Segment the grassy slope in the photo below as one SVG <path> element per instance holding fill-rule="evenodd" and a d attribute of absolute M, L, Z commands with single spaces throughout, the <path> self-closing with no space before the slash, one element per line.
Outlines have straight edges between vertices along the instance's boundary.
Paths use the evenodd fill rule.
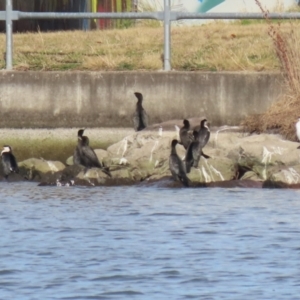
<path fill-rule="evenodd" d="M 163 27 L 147 27 L 137 26 L 137 27 L 125 29 L 84 32 L 80 31 L 45 33 L 14 34 L 14 69 L 19 70 L 143 70 L 158 70 L 162 68 L 163 40 Z M 267 33 L 267 26 L 264 21 L 254 22 L 244 20 L 231 23 L 221 22 L 215 22 L 200 26 L 172 27 L 172 67 L 176 70 L 239 71 L 279 70 L 279 66 L 277 58 L 274 52 L 272 42 Z M 0 34 L 0 52 L 5 53 L 5 34 Z M 0 65 L 4 68 L 4 59 L 0 56 Z M 297 23 L 296 27 L 300 27 Z"/>

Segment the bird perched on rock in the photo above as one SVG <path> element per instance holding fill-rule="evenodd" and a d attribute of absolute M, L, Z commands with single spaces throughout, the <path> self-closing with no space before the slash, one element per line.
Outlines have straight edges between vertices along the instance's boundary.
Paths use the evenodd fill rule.
<path fill-rule="evenodd" d="M 169 158 L 169 168 L 174 179 L 177 180 L 181 181 L 184 186 L 188 187 L 189 185 L 189 180 L 186 174 L 186 173 L 183 161 L 180 158 L 177 153 L 176 148 L 177 143 L 178 145 L 178 140 L 174 139 L 171 144 L 171 152 Z"/>
<path fill-rule="evenodd" d="M 190 122 L 186 119 L 184 119 L 183 122 L 184 126 L 180 128 L 179 134 L 180 140 L 180 145 L 181 143 L 186 150 L 190 144 L 194 139 L 194 136 L 191 134 L 190 129 Z"/>
<path fill-rule="evenodd" d="M 209 128 L 207 124 L 207 120 L 206 119 L 202 119 L 200 123 L 200 130 L 199 130 L 197 139 L 198 139 L 202 147 L 202 148 L 206 145 L 209 140 L 210 136 L 210 132 Z"/>
<path fill-rule="evenodd" d="M 84 129 L 80 129 L 78 132 L 78 143 L 76 149 L 75 149 L 73 158 L 74 164 L 81 165 L 88 169 L 93 168 L 99 168 L 99 169 L 110 177 L 112 177 L 108 167 L 105 167 L 99 160 L 96 154 L 93 149 L 89 146 L 89 139 L 87 136 L 83 136 Z"/>
<path fill-rule="evenodd" d="M 300 141 L 300 117 L 299 117 L 297 122 L 295 126 L 296 128 L 296 133 L 298 141 Z M 300 146 L 298 146 L 297 149 L 300 149 Z"/>
<path fill-rule="evenodd" d="M 88 169 L 93 168 L 97 168 L 101 169 L 102 172 L 106 174 L 110 177 L 112 177 L 108 167 L 105 167 L 99 160 L 96 154 L 93 149 L 89 146 L 89 140 L 87 136 L 82 136 L 81 139 L 82 140 L 80 145 L 81 157 L 82 165 Z"/>
<path fill-rule="evenodd" d="M 201 155 L 202 155 L 207 158 L 208 158 L 208 156 L 204 154 L 202 150 L 203 148 L 207 143 L 210 137 L 210 131 L 207 125 L 207 121 L 208 120 L 204 119 L 200 121 L 200 129 L 198 133 L 194 132 L 195 140 L 191 143 L 190 144 L 187 150 L 185 159 L 186 163 L 186 172 L 189 173 L 191 169 L 191 167 L 193 167 L 197 168 Z"/>
<path fill-rule="evenodd" d="M 184 126 L 182 128 L 181 127 L 179 132 L 180 140 L 180 144 L 182 144 L 186 150 L 187 150 L 190 144 L 197 139 L 198 135 L 198 131 L 194 130 L 191 133 L 190 128 L 190 123 L 188 120 L 184 119 L 183 122 Z M 211 157 L 203 153 L 203 150 L 200 155 L 207 159 Z"/>
<path fill-rule="evenodd" d="M 79 129 L 78 132 L 77 136 L 78 138 L 78 143 L 74 151 L 73 157 L 73 161 L 74 165 L 80 165 L 82 164 L 81 157 L 81 152 L 82 138 L 84 131 L 84 129 Z"/>
<path fill-rule="evenodd" d="M 136 104 L 136 108 L 135 112 L 133 116 L 133 122 L 134 130 L 136 131 L 140 131 L 147 127 L 148 125 L 148 116 L 142 105 L 143 100 L 143 96 L 141 93 L 137 92 L 134 93 L 134 94 L 138 100 Z"/>
<path fill-rule="evenodd" d="M 19 171 L 18 165 L 15 157 L 12 152 L 11 148 L 9 145 L 5 145 L 1 153 L 2 163 L 4 176 L 7 180 L 9 174 L 14 173 L 18 173 Z"/>

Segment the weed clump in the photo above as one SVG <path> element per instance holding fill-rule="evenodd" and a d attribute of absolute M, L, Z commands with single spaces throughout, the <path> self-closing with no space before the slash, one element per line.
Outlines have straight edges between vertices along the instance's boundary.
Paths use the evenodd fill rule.
<path fill-rule="evenodd" d="M 283 87 L 284 93 L 280 96 L 279 100 L 272 105 L 265 113 L 258 115 L 253 115 L 246 118 L 242 123 L 246 131 L 255 132 L 268 132 L 270 131 L 279 133 L 286 138 L 290 140 L 296 140 L 295 129 L 295 124 L 296 120 L 300 115 L 300 59 L 299 55 L 300 51 L 300 34 L 294 27 L 293 23 L 291 21 L 289 28 L 285 27 L 283 31 L 280 22 L 276 24 L 272 23 L 268 17 L 269 12 L 263 8 L 259 0 L 254 0 L 264 14 L 268 27 L 268 34 L 272 40 L 275 53 L 279 61 L 281 72 L 283 76 Z"/>

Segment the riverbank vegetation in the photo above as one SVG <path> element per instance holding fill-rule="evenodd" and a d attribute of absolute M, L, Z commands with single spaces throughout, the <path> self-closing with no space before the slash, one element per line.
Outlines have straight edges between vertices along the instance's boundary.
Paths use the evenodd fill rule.
<path fill-rule="evenodd" d="M 162 70 L 163 40 L 163 28 L 159 26 L 145 26 L 146 23 L 132 28 L 124 29 L 89 31 L 44 32 L 20 34 L 14 33 L 14 54 L 13 61 L 15 70 L 33 70 L 37 71 L 64 70 L 99 70 L 119 71 L 142 70 Z M 268 24 L 264 21 L 241 20 L 234 22 L 217 22 L 196 26 L 172 26 L 171 42 L 172 56 L 172 66 L 173 70 L 196 71 L 277 71 L 281 68 L 273 48 L 272 39 L 268 35 Z M 0 34 L 0 52 L 5 53 L 5 34 Z M 281 31 L 288 31 L 290 25 L 287 21 L 281 25 Z M 300 25 L 299 21 L 293 21 L 295 29 L 299 31 Z M 4 56 L 0 56 L 0 66 L 5 67 Z"/>
<path fill-rule="evenodd" d="M 284 26 L 280 23 L 276 24 L 272 23 L 268 18 L 268 12 L 264 10 L 259 1 L 260 0 L 256 0 L 262 11 L 266 16 L 266 21 L 268 28 L 268 35 L 272 42 L 273 47 L 273 51 L 276 55 L 279 66 L 285 82 L 278 84 L 282 84 L 284 92 L 280 95 L 278 95 L 278 101 L 273 104 L 265 113 L 258 115 L 250 116 L 243 121 L 243 125 L 247 131 L 254 132 L 263 132 L 274 131 L 279 133 L 289 140 L 296 140 L 295 128 L 295 124 L 300 115 L 300 39 L 299 29 L 296 22 L 288 22 L 288 27 Z"/>

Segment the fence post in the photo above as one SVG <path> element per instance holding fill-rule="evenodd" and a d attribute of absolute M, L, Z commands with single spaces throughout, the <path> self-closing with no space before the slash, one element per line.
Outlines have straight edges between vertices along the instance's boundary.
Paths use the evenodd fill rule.
<path fill-rule="evenodd" d="M 12 0 L 6 0 L 6 70 L 11 70 L 12 68 Z"/>
<path fill-rule="evenodd" d="M 171 44 L 170 25 L 171 25 L 170 18 L 170 0 L 164 0 L 164 71 L 169 71 L 171 70 L 170 55 L 171 51 L 170 50 Z"/>

